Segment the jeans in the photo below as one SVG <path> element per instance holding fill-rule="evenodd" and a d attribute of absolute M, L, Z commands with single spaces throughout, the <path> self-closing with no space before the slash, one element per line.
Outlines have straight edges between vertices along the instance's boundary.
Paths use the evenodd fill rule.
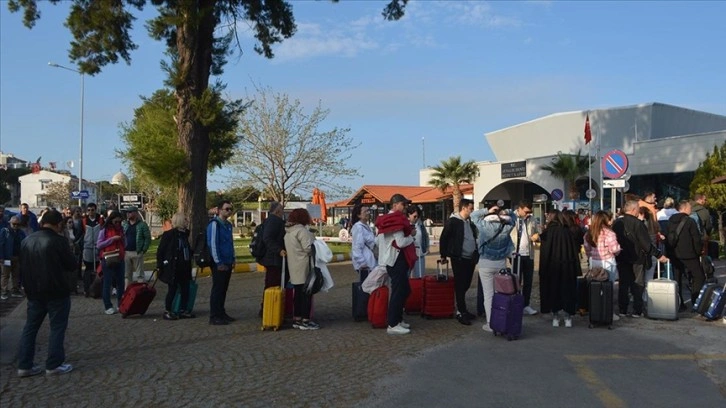
<path fill-rule="evenodd" d="M 395 327 L 402 321 L 403 309 L 407 299 L 411 291 L 409 282 L 408 273 L 409 269 L 403 252 L 400 252 L 393 266 L 386 266 L 387 272 L 391 281 L 391 292 L 387 315 L 387 322 L 390 327 Z"/>
<path fill-rule="evenodd" d="M 455 284 L 455 291 L 457 312 L 462 314 L 468 312 L 465 299 L 466 291 L 470 288 L 475 267 L 478 261 L 478 256 L 476 259 L 456 258 L 452 258 L 451 261 Z"/>
<path fill-rule="evenodd" d="M 217 265 L 214 263 L 211 267 L 212 273 L 212 287 L 210 295 L 210 319 L 220 319 L 227 315 L 225 307 L 226 298 L 232 272 L 231 265 L 226 265 L 228 270 L 221 271 L 217 269 Z"/>
<path fill-rule="evenodd" d="M 108 309 L 113 307 L 110 297 L 112 289 L 112 283 L 115 282 L 117 293 L 117 306 L 120 306 L 121 300 L 124 293 L 124 262 L 122 261 L 116 265 L 109 267 L 102 259 L 103 280 L 102 299 L 104 304 L 104 308 Z"/>
<path fill-rule="evenodd" d="M 139 253 L 135 251 L 126 251 L 124 256 L 125 272 L 125 279 L 130 283 L 137 279 L 141 280 L 146 278 L 143 271 L 144 255 Z"/>
<path fill-rule="evenodd" d="M 413 278 L 422 278 L 425 274 L 425 257 L 423 256 L 418 257 L 418 258 L 410 272 L 410 277 Z"/>
<path fill-rule="evenodd" d="M 530 301 L 533 283 L 534 264 L 534 260 L 526 255 L 524 256 L 518 256 L 514 257 L 513 268 L 512 266 L 513 273 L 520 273 L 519 278 L 523 284 L 522 287 L 522 292 L 524 299 L 524 306 L 526 307 L 530 305 Z M 522 264 L 521 265 L 518 270 L 518 264 Z"/>
<path fill-rule="evenodd" d="M 619 263 L 617 267 L 619 276 L 619 286 L 618 301 L 620 313 L 625 315 L 628 311 L 629 301 L 629 291 L 633 298 L 633 314 L 642 314 L 643 310 L 643 264 L 637 264 Z"/>
<path fill-rule="evenodd" d="M 18 351 L 18 369 L 31 369 L 34 364 L 37 334 L 47 313 L 50 327 L 48 351 L 46 363 L 46 369 L 53 370 L 65 362 L 64 340 L 71 306 L 70 295 L 60 299 L 46 300 L 27 299 L 27 319 L 22 333 Z"/>
<path fill-rule="evenodd" d="M 6 294 L 10 292 L 18 292 L 20 289 L 20 280 L 19 257 L 15 256 L 7 260 L 10 261 L 10 266 L 3 265 L 1 266 L 2 274 L 0 281 L 1 291 Z"/>
<path fill-rule="evenodd" d="M 487 317 L 488 322 L 491 316 L 492 305 L 494 290 L 494 276 L 498 273 L 499 269 L 495 268 L 478 268 L 479 280 L 481 284 L 483 295 L 483 303 L 484 311 Z"/>

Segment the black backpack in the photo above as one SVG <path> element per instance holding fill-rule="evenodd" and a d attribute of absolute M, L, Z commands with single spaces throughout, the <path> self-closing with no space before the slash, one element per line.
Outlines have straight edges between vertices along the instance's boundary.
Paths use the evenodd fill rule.
<path fill-rule="evenodd" d="M 258 261 L 265 256 L 266 250 L 263 238 L 264 228 L 264 221 L 254 229 L 252 240 L 249 245 L 250 254 Z"/>
<path fill-rule="evenodd" d="M 200 268 L 211 267 L 213 263 L 213 260 L 209 248 L 207 241 L 206 233 L 206 229 L 203 231 L 198 233 L 195 239 L 194 243 L 193 252 L 193 256 L 195 264 Z"/>

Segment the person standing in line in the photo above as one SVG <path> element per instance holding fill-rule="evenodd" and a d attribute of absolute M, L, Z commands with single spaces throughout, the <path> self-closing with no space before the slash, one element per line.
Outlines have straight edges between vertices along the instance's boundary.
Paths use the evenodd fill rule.
<path fill-rule="evenodd" d="M 691 290 L 691 300 L 694 304 L 705 281 L 705 275 L 699 257 L 702 249 L 701 236 L 695 221 L 691 218 L 692 208 L 690 201 L 683 200 L 679 202 L 678 213 L 670 217 L 667 227 L 667 235 L 666 250 L 672 261 L 681 299 L 680 312 L 687 310 L 682 289 L 682 279 L 688 269 L 692 275 L 693 279 Z"/>
<path fill-rule="evenodd" d="M 65 362 L 66 357 L 64 347 L 65 333 L 67 328 L 71 305 L 70 292 L 75 289 L 75 274 L 76 260 L 68 245 L 66 238 L 62 236 L 63 220 L 61 213 L 55 210 L 51 210 L 44 215 L 40 230 L 27 237 L 21 245 L 20 264 L 27 297 L 27 319 L 22 333 L 18 351 L 18 365 L 17 376 L 22 377 L 34 376 L 42 373 L 40 366 L 34 364 L 37 334 L 46 316 L 49 317 L 50 330 L 48 352 L 45 366 L 46 375 L 56 375 L 68 373 L 73 369 L 72 365 Z"/>
<path fill-rule="evenodd" d="M 391 290 L 387 318 L 387 333 L 393 335 L 410 334 L 410 325 L 403 321 L 403 310 L 407 299 L 411 291 L 409 282 L 408 273 L 415 261 L 414 236 L 415 232 L 405 214 L 405 209 L 412 201 L 397 193 L 390 198 L 390 213 L 377 217 L 375 225 L 378 231 L 376 239 L 379 254 L 378 263 L 385 266 L 391 281 Z"/>
<path fill-rule="evenodd" d="M 124 262 L 125 250 L 123 229 L 121 224 L 123 219 L 122 215 L 115 211 L 109 214 L 107 221 L 98 236 L 96 245 L 100 252 L 101 269 L 103 274 L 103 282 L 102 297 L 106 315 L 112 315 L 116 313 L 121 302 L 125 288 L 124 285 Z M 113 308 L 111 300 L 112 288 L 114 282 L 116 286 L 117 304 L 117 308 Z M 118 251 L 118 261 L 109 262 L 103 257 L 114 251 Z"/>
<path fill-rule="evenodd" d="M 470 286 L 474 271 L 479 261 L 479 255 L 476 241 L 478 233 L 477 228 L 470 220 L 470 216 L 473 211 L 473 201 L 468 199 L 462 199 L 459 206 L 459 211 L 451 215 L 445 225 L 440 238 L 440 251 L 442 262 L 450 257 L 455 283 L 455 292 L 457 312 L 457 320 L 464 325 L 471 325 L 471 321 L 477 317 L 468 311 L 466 303 L 466 293 Z"/>
<path fill-rule="evenodd" d="M 352 240 L 351 254 L 352 262 L 354 268 L 358 274 L 360 282 L 364 281 L 370 271 L 377 266 L 374 250 L 375 249 L 376 237 L 368 224 L 369 218 L 369 208 L 358 204 L 352 209 L 352 216 L 351 220 L 352 224 L 351 230 Z"/>
<path fill-rule="evenodd" d="M 97 241 L 100 231 L 104 225 L 104 220 L 102 216 L 97 213 L 97 207 L 95 203 L 88 203 L 86 211 L 86 216 L 82 219 L 84 233 L 83 238 L 83 248 L 82 259 L 85 267 L 84 276 L 84 290 L 86 298 L 90 296 L 90 287 L 94 279 L 96 272 L 96 268 L 99 261 L 99 254 L 97 246 Z"/>
<path fill-rule="evenodd" d="M 163 320 L 173 320 L 196 317 L 190 310 L 186 310 L 186 305 L 189 305 L 190 284 L 192 277 L 192 251 L 189 241 L 188 218 L 182 213 L 175 213 L 171 218 L 172 229 L 164 232 L 161 237 L 156 256 L 156 264 L 160 274 L 159 278 L 168 284 L 168 290 L 165 300 L 165 310 Z M 178 314 L 173 313 L 172 307 L 177 291 L 180 291 L 180 303 L 181 307 Z"/>
<path fill-rule="evenodd" d="M 492 312 L 492 305 L 494 293 L 494 276 L 502 269 L 506 267 L 506 261 L 515 249 L 511 234 L 514 229 L 513 213 L 501 212 L 498 206 L 494 205 L 488 209 L 482 209 L 472 212 L 471 219 L 475 224 L 479 232 L 479 252 L 478 268 L 479 280 L 482 290 L 483 314 L 487 315 L 487 320 L 482 327 L 484 331 L 492 332 L 489 322 Z"/>
<path fill-rule="evenodd" d="M 18 214 L 20 222 L 20 229 L 24 231 L 27 236 L 34 232 L 38 230 L 38 218 L 35 213 L 29 210 L 29 205 L 26 203 L 22 203 L 20 207 L 20 213 Z"/>
<path fill-rule="evenodd" d="M 533 283 L 534 263 L 534 242 L 539 238 L 533 221 L 532 212 L 532 204 L 526 201 L 520 201 L 514 211 L 515 219 L 515 227 L 511 232 L 512 240 L 515 244 L 515 255 L 513 259 L 512 270 L 520 274 L 519 278 L 523 283 L 522 288 L 522 292 L 524 299 L 524 314 L 530 315 L 534 315 L 539 312 L 530 306 L 530 302 Z"/>
<path fill-rule="evenodd" d="M 307 210 L 303 209 L 295 209 L 289 215 L 284 238 L 290 276 L 290 281 L 294 287 L 294 314 L 292 327 L 301 330 L 316 330 L 320 328 L 318 324 L 310 319 L 313 295 L 308 293 L 305 287 L 308 277 L 312 272 L 313 257 L 315 256 L 314 249 L 315 236 L 310 232 L 308 228 L 312 221 Z"/>
<path fill-rule="evenodd" d="M 629 292 L 633 297 L 633 312 L 631 317 L 643 317 L 644 266 L 646 262 L 646 257 L 655 256 L 661 262 L 666 262 L 667 258 L 652 244 L 646 226 L 637 218 L 640 212 L 638 200 L 627 200 L 623 208 L 624 215 L 613 222 L 613 230 L 616 234 L 618 242 L 622 251 L 616 256 L 619 279 L 619 290 L 618 297 L 620 317 L 628 315 L 629 299 Z"/>
<path fill-rule="evenodd" d="M 125 283 L 126 287 L 135 280 L 139 282 L 145 281 L 144 270 L 144 255 L 148 250 L 151 243 L 151 235 L 148 225 L 140 218 L 137 207 L 133 206 L 126 209 L 127 220 L 123 224 L 123 228 L 125 239 Z"/>
<path fill-rule="evenodd" d="M 285 233 L 284 209 L 281 203 L 273 201 L 269 204 L 267 219 L 264 222 L 264 226 L 262 234 L 262 241 L 264 245 L 265 252 L 263 257 L 258 262 L 266 268 L 265 276 L 264 289 L 277 286 L 284 287 L 286 282 L 281 282 L 282 274 L 282 259 L 286 254 L 284 237 Z M 263 306 L 261 302 L 259 315 L 261 318 Z"/>
<path fill-rule="evenodd" d="M 616 275 L 617 269 L 616 255 L 620 253 L 621 249 L 615 233 L 610 226 L 610 218 L 608 213 L 604 211 L 597 211 L 593 217 L 590 229 L 585 233 L 584 240 L 584 245 L 587 256 L 590 258 L 590 267 L 602 267 L 608 274 L 608 280 L 614 283 Z M 618 321 L 620 316 L 613 310 L 613 320 Z"/>
<path fill-rule="evenodd" d="M 226 325 L 236 320 L 226 313 L 225 304 L 232 272 L 236 263 L 233 238 L 233 226 L 228 219 L 234 210 L 230 201 L 224 200 L 217 205 L 217 216 L 207 225 L 207 242 L 213 262 L 211 266 L 212 274 L 212 286 L 210 296 L 210 325 Z"/>
<path fill-rule="evenodd" d="M 542 313 L 552 312 L 552 327 L 560 327 L 560 311 L 565 311 L 565 327 L 572 327 L 572 316 L 575 312 L 576 302 L 576 293 L 577 277 L 581 275 L 580 258 L 579 259 L 581 234 L 576 238 L 573 231 L 579 227 L 572 218 L 557 210 L 552 210 L 553 216 L 540 236 L 542 244 L 540 252 L 540 300 Z"/>
<path fill-rule="evenodd" d="M 0 267 L 2 272 L 0 284 L 0 299 L 7 300 L 9 297 L 22 298 L 23 295 L 20 289 L 20 253 L 22 241 L 26 238 L 25 232 L 20 229 L 20 222 L 18 216 L 11 216 L 7 227 L 0 229 Z"/>
<path fill-rule="evenodd" d="M 430 243 L 428 234 L 422 222 L 422 210 L 416 205 L 409 205 L 406 212 L 411 225 L 417 231 L 414 235 L 414 243 L 416 250 L 417 261 L 410 272 L 410 278 L 422 278 L 425 273 L 425 257 L 428 253 Z"/>

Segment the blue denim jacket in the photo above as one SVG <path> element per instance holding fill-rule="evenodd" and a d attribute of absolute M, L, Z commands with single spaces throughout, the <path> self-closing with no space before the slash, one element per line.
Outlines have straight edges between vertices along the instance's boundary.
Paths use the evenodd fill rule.
<path fill-rule="evenodd" d="M 488 214 L 488 209 L 481 209 L 473 212 L 470 217 L 475 224 L 479 231 L 479 253 L 481 258 L 492 260 L 500 260 L 509 257 L 514 251 L 514 244 L 511 238 L 510 234 L 514 226 L 514 215 L 511 211 L 502 219 L 505 223 L 500 223 L 500 218 L 493 214 Z M 502 231 L 492 240 L 499 230 L 502 224 L 504 226 Z"/>

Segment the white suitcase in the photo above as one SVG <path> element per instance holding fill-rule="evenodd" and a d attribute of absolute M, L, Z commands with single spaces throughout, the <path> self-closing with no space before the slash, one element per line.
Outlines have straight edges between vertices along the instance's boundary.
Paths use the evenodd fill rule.
<path fill-rule="evenodd" d="M 660 262 L 657 262 L 657 266 L 658 278 L 648 282 L 646 287 L 647 299 L 647 317 L 653 319 L 678 320 L 678 310 L 680 301 L 679 296 L 677 282 L 661 276 Z"/>

